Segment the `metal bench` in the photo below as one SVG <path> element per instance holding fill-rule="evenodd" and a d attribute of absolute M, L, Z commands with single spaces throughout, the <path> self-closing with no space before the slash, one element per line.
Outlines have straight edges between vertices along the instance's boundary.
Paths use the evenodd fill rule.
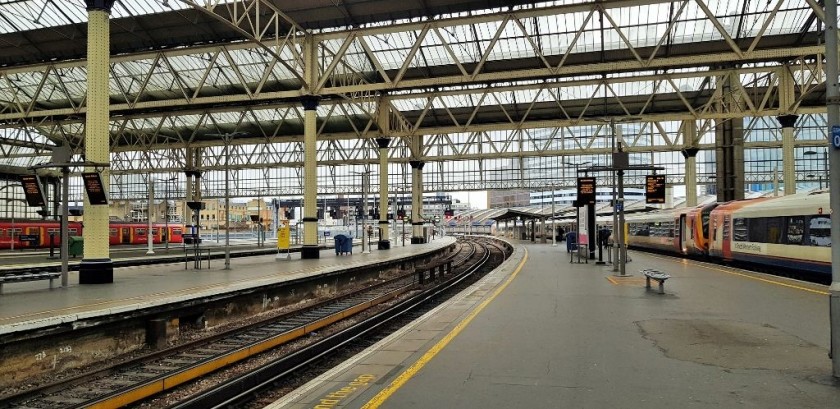
<path fill-rule="evenodd" d="M 646 278 L 646 289 L 651 289 L 651 280 L 657 281 L 659 285 L 659 294 L 664 294 L 664 282 L 672 276 L 654 269 L 645 269 L 640 271 Z"/>
<path fill-rule="evenodd" d="M 33 281 L 43 280 L 47 279 L 50 280 L 50 288 L 53 288 L 53 280 L 60 278 L 61 274 L 60 272 L 28 272 L 24 273 L 0 273 L 0 294 L 3 294 L 3 284 L 9 283 Z"/>

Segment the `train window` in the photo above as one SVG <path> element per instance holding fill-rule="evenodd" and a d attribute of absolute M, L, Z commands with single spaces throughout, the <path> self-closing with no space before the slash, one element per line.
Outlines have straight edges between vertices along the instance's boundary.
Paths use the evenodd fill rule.
<path fill-rule="evenodd" d="M 136 231 L 136 235 L 141 236 L 145 235 L 146 234 L 146 230 L 142 228 L 137 228 Z"/>
<path fill-rule="evenodd" d="M 182 230 L 179 228 L 172 228 L 172 233 L 175 235 L 180 235 L 182 234 Z"/>
<path fill-rule="evenodd" d="M 117 237 L 118 233 L 116 228 L 110 228 L 109 231 L 109 236 L 112 237 Z"/>
<path fill-rule="evenodd" d="M 809 223 L 808 243 L 813 246 L 827 247 L 831 247 L 831 224 L 829 216 L 821 215 L 816 216 L 811 216 Z"/>
<path fill-rule="evenodd" d="M 782 231 L 783 219 L 780 217 L 773 217 L 771 218 L 766 218 L 767 228 L 767 243 L 779 244 L 782 243 Z"/>
<path fill-rule="evenodd" d="M 748 225 L 748 241 L 753 242 L 765 243 L 768 242 L 767 218 L 753 218 L 748 220 L 747 227 Z"/>
<path fill-rule="evenodd" d="M 737 218 L 734 221 L 733 232 L 734 230 L 733 239 L 735 241 L 748 241 L 748 234 L 747 219 Z"/>
<path fill-rule="evenodd" d="M 78 230 L 75 228 L 68 228 L 68 235 L 76 235 L 78 234 Z"/>
<path fill-rule="evenodd" d="M 152 234 L 153 235 L 159 234 L 158 233 L 158 229 L 154 228 L 151 230 Z"/>
<path fill-rule="evenodd" d="M 804 217 L 789 217 L 787 220 L 787 243 L 793 245 L 799 245 L 803 244 L 804 230 L 805 222 Z"/>

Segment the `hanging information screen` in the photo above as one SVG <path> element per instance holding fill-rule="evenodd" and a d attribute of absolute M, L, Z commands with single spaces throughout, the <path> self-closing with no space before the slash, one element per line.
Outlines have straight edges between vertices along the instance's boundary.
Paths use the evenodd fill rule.
<path fill-rule="evenodd" d="M 92 205 L 108 205 L 107 196 L 105 190 L 98 172 L 93 172 L 91 173 L 82 173 L 82 177 L 84 182 L 84 186 L 90 203 Z"/>
<path fill-rule="evenodd" d="M 661 204 L 665 203 L 665 195 L 666 175 L 646 175 L 646 204 Z"/>
<path fill-rule="evenodd" d="M 32 207 L 43 207 L 46 203 L 38 176 L 36 175 L 21 175 L 21 180 L 27 204 Z"/>
<path fill-rule="evenodd" d="M 593 177 L 578 177 L 577 180 L 577 199 L 579 205 L 582 206 L 588 204 L 594 204 L 596 200 L 596 179 Z"/>

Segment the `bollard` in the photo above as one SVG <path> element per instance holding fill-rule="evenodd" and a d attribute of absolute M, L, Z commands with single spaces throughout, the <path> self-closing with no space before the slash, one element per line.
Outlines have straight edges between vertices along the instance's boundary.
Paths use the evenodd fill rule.
<path fill-rule="evenodd" d="M 50 258 L 54 258 L 54 251 L 55 247 L 54 238 L 54 232 L 50 232 L 49 235 L 50 238 L 49 255 Z"/>

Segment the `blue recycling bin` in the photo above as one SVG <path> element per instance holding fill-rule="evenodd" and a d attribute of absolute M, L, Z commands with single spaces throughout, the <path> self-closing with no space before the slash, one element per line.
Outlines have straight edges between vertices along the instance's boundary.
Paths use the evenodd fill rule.
<path fill-rule="evenodd" d="M 346 254 L 352 254 L 352 238 L 344 235 L 338 235 L 334 236 L 335 250 L 337 255 Z"/>
<path fill-rule="evenodd" d="M 342 248 L 342 252 L 349 254 L 352 254 L 353 246 L 353 238 L 348 236 L 344 236 L 345 238 Z"/>
<path fill-rule="evenodd" d="M 345 239 L 345 236 L 341 235 L 336 235 L 334 238 L 334 246 L 336 255 L 338 255 L 342 254 L 342 251 Z"/>
<path fill-rule="evenodd" d="M 566 242 L 567 252 L 571 253 L 572 251 L 576 251 L 578 247 L 577 246 L 577 233 L 575 232 L 569 232 L 567 233 L 566 234 Z"/>

